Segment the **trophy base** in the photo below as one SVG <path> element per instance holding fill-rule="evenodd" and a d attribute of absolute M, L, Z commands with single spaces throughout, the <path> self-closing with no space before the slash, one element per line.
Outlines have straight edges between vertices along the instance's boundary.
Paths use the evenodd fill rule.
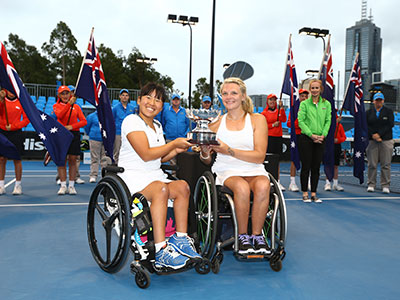
<path fill-rule="evenodd" d="M 218 141 L 214 140 L 210 141 L 200 141 L 192 139 L 191 138 L 188 142 L 192 144 L 203 145 L 220 145 Z"/>
<path fill-rule="evenodd" d="M 216 134 L 212 132 L 192 132 L 188 133 L 188 138 L 190 138 L 189 142 L 194 144 L 201 145 L 219 145 L 219 143 L 216 139 Z"/>

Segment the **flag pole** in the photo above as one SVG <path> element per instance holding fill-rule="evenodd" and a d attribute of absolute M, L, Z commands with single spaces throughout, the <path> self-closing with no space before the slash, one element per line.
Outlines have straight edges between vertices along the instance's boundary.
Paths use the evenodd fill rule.
<path fill-rule="evenodd" d="M 318 75 L 318 79 L 319 78 L 321 77 L 321 73 L 325 60 L 326 55 L 330 46 L 330 42 L 331 34 L 328 35 L 328 40 L 326 48 L 324 50 L 323 56 L 321 64 Z"/>
<path fill-rule="evenodd" d="M 288 54 L 290 49 L 291 39 L 292 34 L 289 34 L 288 51 L 287 49 L 286 55 L 285 66 L 284 70 L 283 83 L 284 83 L 286 72 L 288 60 Z M 279 104 L 278 107 L 277 121 L 279 120 L 280 108 Z M 281 88 L 279 100 L 281 101 L 282 99 L 282 90 Z M 268 106 L 268 103 L 267 104 Z"/>
<path fill-rule="evenodd" d="M 78 76 L 77 81 L 75 86 L 77 87 L 78 84 L 81 76 L 82 72 L 85 62 L 86 54 L 87 56 L 88 47 L 86 47 L 86 49 L 85 53 L 83 57 L 81 66 L 80 71 Z M 88 44 L 89 46 L 90 41 L 92 38 L 94 30 L 94 27 L 92 27 L 90 36 Z"/>

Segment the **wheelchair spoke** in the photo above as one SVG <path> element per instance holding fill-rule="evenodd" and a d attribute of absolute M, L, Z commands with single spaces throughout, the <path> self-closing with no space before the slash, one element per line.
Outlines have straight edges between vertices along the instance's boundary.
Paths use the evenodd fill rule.
<path fill-rule="evenodd" d="M 97 202 L 96 204 L 96 209 L 100 215 L 103 221 L 105 221 L 108 217 L 105 212 Z"/>

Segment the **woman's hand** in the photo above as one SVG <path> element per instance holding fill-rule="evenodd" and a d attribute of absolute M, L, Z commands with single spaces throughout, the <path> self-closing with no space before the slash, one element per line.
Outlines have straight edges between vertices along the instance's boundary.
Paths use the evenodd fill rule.
<path fill-rule="evenodd" d="M 219 153 L 223 154 L 228 155 L 234 156 L 234 153 L 232 149 L 226 144 L 219 139 L 218 138 L 219 145 L 211 145 L 211 149 L 216 152 Z"/>
<path fill-rule="evenodd" d="M 72 105 L 76 102 L 76 97 L 71 97 L 68 102 L 71 106 Z"/>
<path fill-rule="evenodd" d="M 1 90 L 0 93 L 0 102 L 4 102 L 4 100 L 6 96 L 6 92 L 3 90 Z"/>
<path fill-rule="evenodd" d="M 73 130 L 72 125 L 67 125 L 64 127 L 68 130 L 72 130 L 72 128 Z"/>
<path fill-rule="evenodd" d="M 182 152 L 187 150 L 190 147 L 194 145 L 190 143 L 189 142 L 189 138 L 177 138 L 171 143 L 173 143 L 175 148 L 178 149 L 178 148 L 184 150 Z"/>

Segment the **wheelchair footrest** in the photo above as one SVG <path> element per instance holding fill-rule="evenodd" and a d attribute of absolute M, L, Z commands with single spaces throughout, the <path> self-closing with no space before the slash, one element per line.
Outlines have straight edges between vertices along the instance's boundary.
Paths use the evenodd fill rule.
<path fill-rule="evenodd" d="M 257 253 L 241 254 L 236 252 L 234 255 L 238 260 L 248 261 L 261 260 L 269 260 L 272 256 L 271 252 L 270 254 Z"/>

